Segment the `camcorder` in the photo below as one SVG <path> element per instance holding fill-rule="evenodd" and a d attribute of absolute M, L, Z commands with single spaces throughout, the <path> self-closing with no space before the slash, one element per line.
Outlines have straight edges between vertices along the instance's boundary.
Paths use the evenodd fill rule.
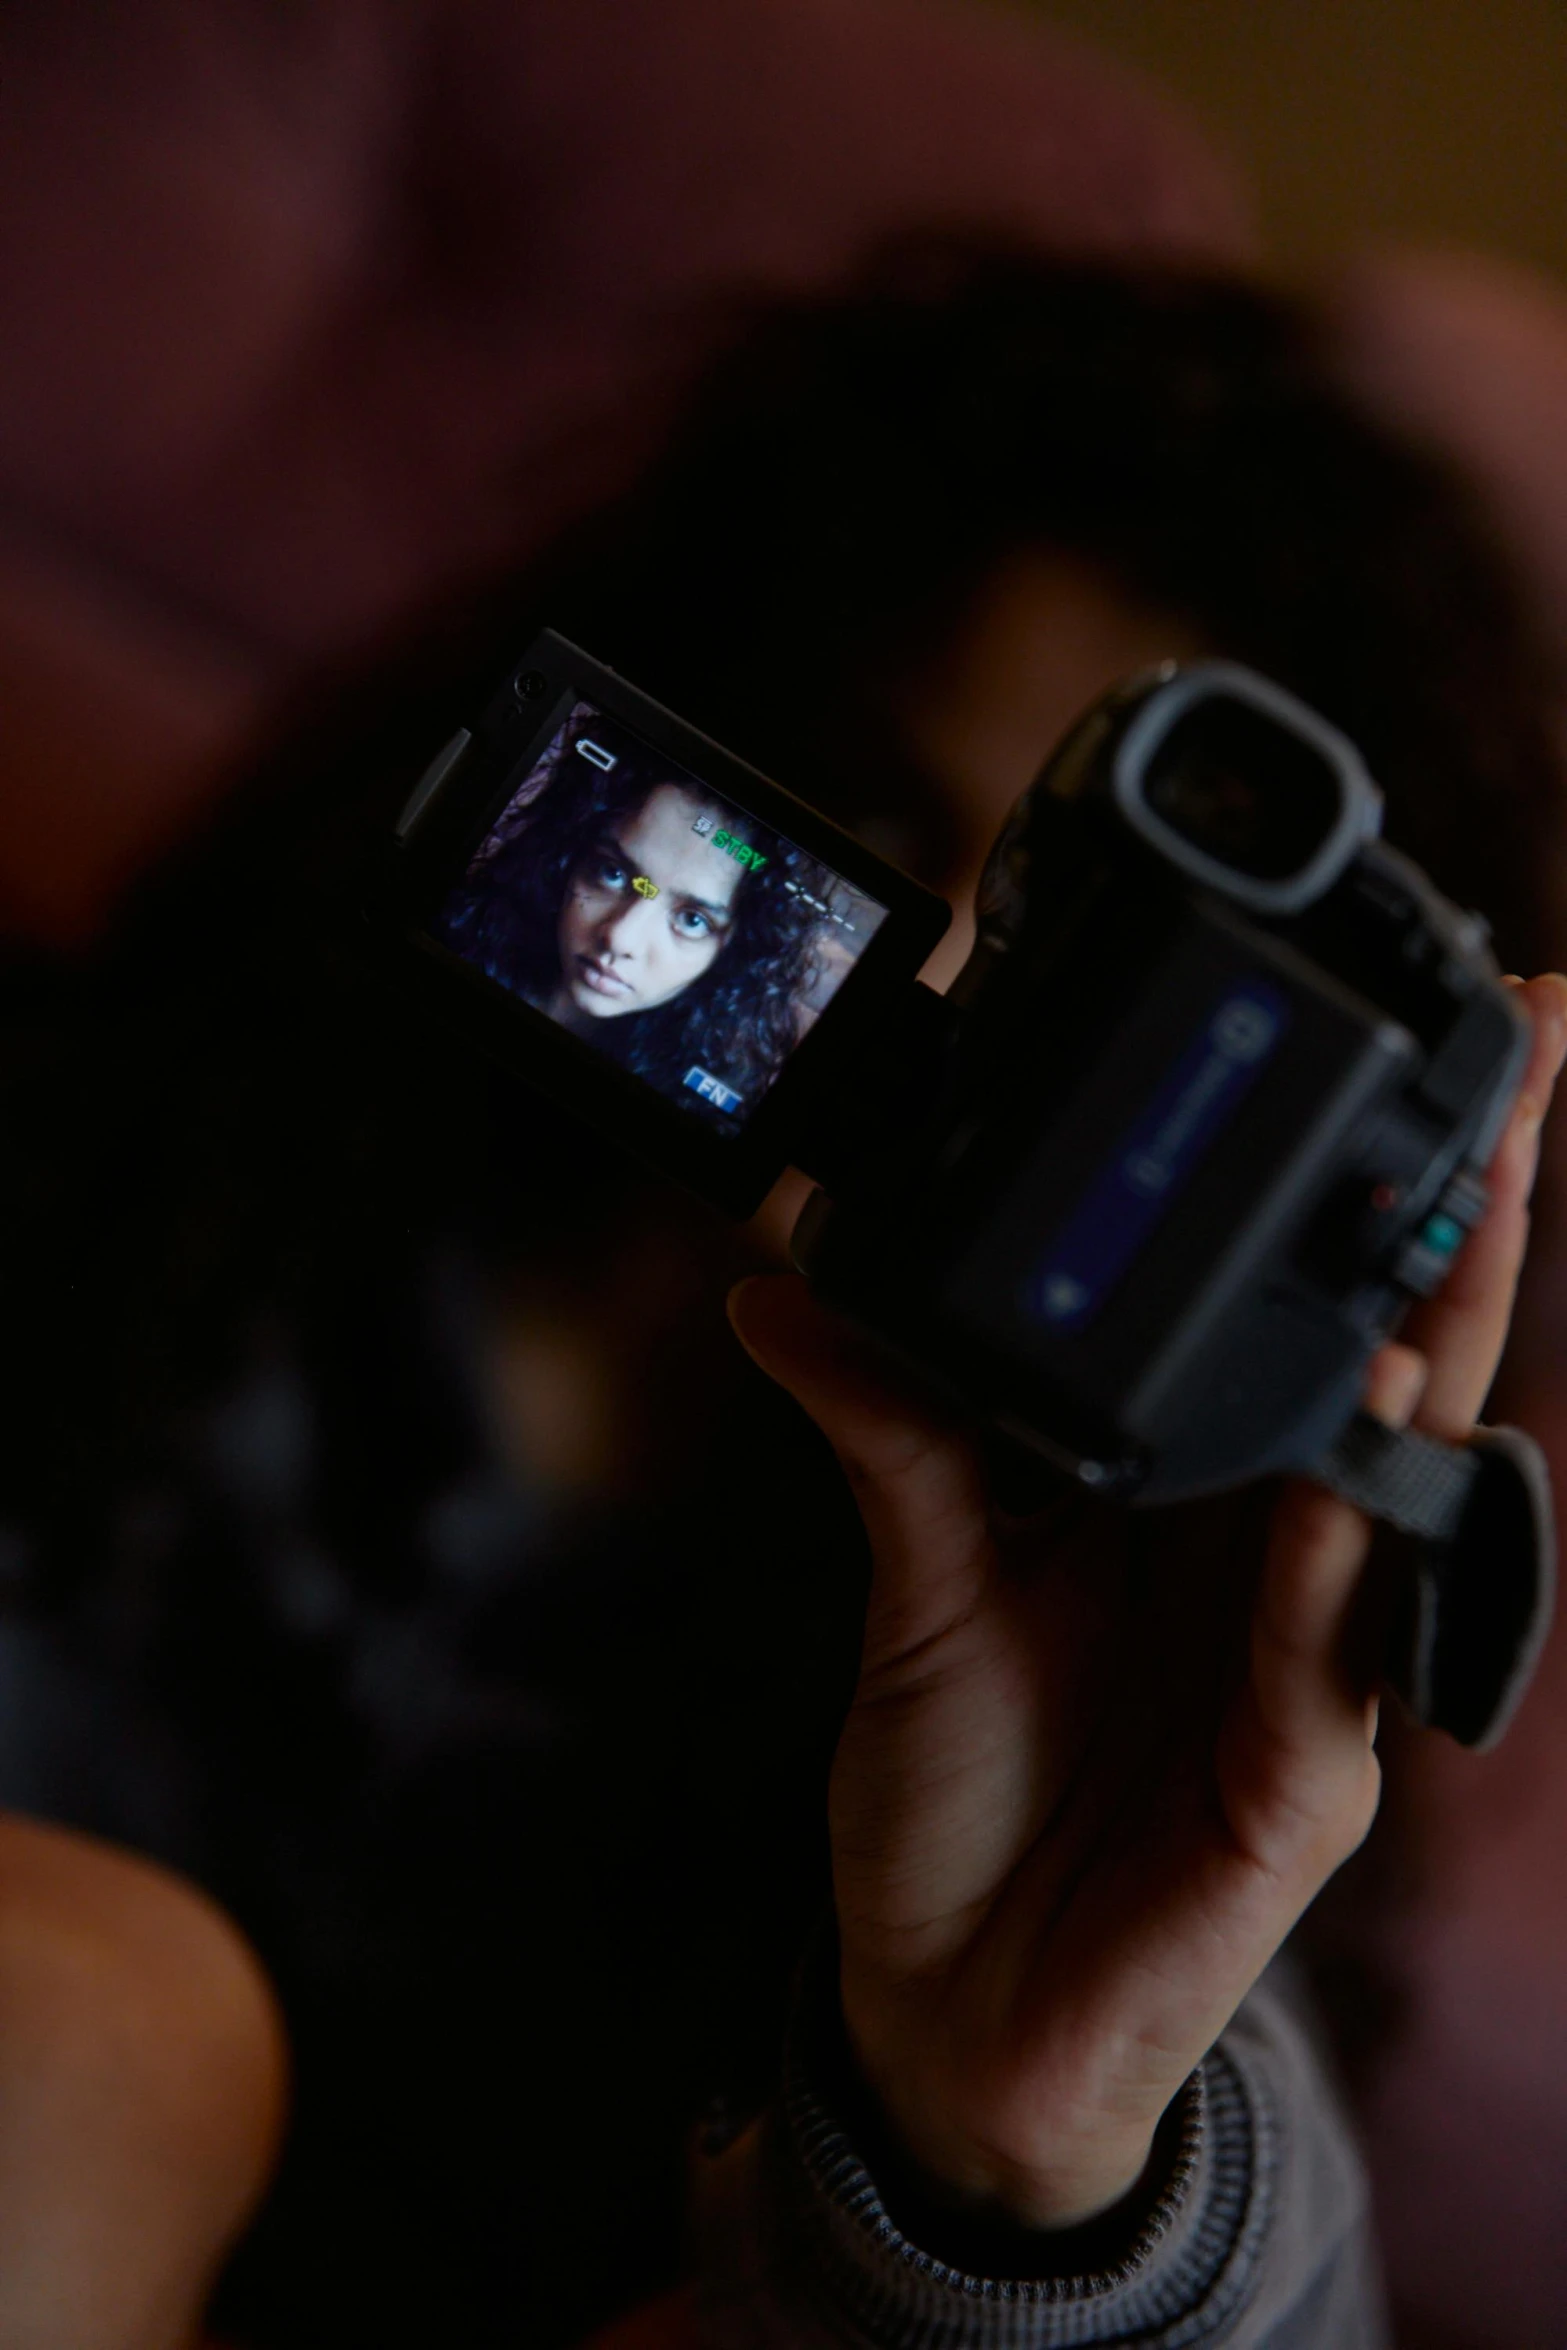
<path fill-rule="evenodd" d="M 750 1214 L 790 1165 L 815 1179 L 791 1247 L 814 1292 L 1068 1488 L 1137 1509 L 1223 1492 L 1284 1471 L 1312 1475 L 1386 1523 L 1403 1552 L 1387 1674 L 1416 1716 L 1476 1745 L 1500 1734 L 1548 1626 L 1555 1557 L 1548 1484 L 1537 1448 L 1515 1430 L 1485 1430 L 1461 1448 L 1385 1427 L 1360 1409 L 1368 1362 L 1416 1299 L 1433 1296 L 1487 1205 L 1485 1173 L 1529 1058 L 1529 1023 L 1500 976 L 1481 916 L 1457 908 L 1381 835 L 1382 799 L 1351 741 L 1278 685 L 1226 661 L 1167 664 L 1131 679 L 1087 711 L 1010 814 L 982 876 L 973 952 L 944 996 L 918 977 L 950 918 L 942 900 L 559 636 L 546 633 L 432 762 L 403 809 L 372 893 L 373 927 L 407 981 L 526 1082 L 731 1215 Z"/>

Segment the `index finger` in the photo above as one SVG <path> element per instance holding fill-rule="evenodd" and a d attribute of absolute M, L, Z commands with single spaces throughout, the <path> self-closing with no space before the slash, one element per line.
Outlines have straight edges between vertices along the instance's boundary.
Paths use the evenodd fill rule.
<path fill-rule="evenodd" d="M 751 1277 L 729 1297 L 731 1325 L 752 1359 L 810 1414 L 830 1442 L 849 1479 L 870 1539 L 881 1600 L 878 1641 L 887 1651 L 912 1649 L 950 1627 L 982 1595 L 989 1561 L 986 1497 L 978 1461 L 963 1432 L 905 1382 L 880 1351 L 813 1299 L 798 1275 Z"/>
<path fill-rule="evenodd" d="M 1528 1204 L 1538 1166 L 1541 1130 L 1567 1046 L 1567 977 L 1553 973 L 1519 984 L 1534 1030 L 1531 1055 L 1514 1111 L 1487 1174 L 1492 1201 L 1483 1223 L 1467 1243 L 1439 1295 L 1410 1317 L 1402 1336 L 1426 1355 L 1431 1371 L 1415 1425 L 1453 1441 L 1469 1435 L 1496 1372 L 1508 1328 L 1529 1228 Z"/>

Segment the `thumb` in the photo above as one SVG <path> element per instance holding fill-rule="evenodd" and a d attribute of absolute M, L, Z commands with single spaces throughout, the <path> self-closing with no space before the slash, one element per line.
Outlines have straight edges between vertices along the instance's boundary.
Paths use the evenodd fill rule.
<path fill-rule="evenodd" d="M 757 1365 L 795 1398 L 828 1438 L 849 1480 L 870 1537 L 875 1578 L 866 1660 L 884 1661 L 942 1633 L 975 1602 L 983 1586 L 990 1552 L 985 1488 L 973 1449 L 960 1432 L 906 1382 L 872 1342 L 818 1305 L 798 1275 L 753 1277 L 731 1293 L 728 1312 L 737 1336 Z"/>

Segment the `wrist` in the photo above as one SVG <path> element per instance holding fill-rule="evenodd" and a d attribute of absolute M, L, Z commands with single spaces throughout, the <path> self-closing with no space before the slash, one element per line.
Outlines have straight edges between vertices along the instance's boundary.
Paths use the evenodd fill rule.
<path fill-rule="evenodd" d="M 1151 2112 L 1117 2116 L 1064 2086 L 1053 2100 L 1048 2080 L 1019 2081 L 1020 2067 L 1010 2050 L 991 2060 L 946 2044 L 941 2024 L 926 2011 L 900 2018 L 897 1992 L 879 1997 L 848 1981 L 847 1970 L 841 1985 L 845 2093 L 852 2097 L 863 2133 L 876 2144 L 881 2167 L 918 2190 L 922 2200 L 969 2224 L 1054 2233 L 1094 2226 L 1145 2195 L 1164 2099 Z"/>
<path fill-rule="evenodd" d="M 1080 2229 L 1043 2231 L 976 2221 L 885 2164 L 880 2138 L 861 2134 L 863 2087 L 849 2063 L 829 1935 L 823 1936 L 801 1976 L 784 2053 L 779 2102 L 755 2143 L 754 2173 L 766 2207 L 765 2242 L 791 2319 L 808 2309 L 813 2322 L 798 2329 L 890 2350 L 912 2342 L 1012 2343 L 1015 2350 L 1057 2350 L 1068 2341 L 1149 2341 L 1212 2331 L 1198 2313 L 1230 2322 L 1251 2297 L 1269 2231 L 1276 2149 L 1268 2105 L 1258 2106 L 1252 2068 L 1215 2049 L 1179 2089 L 1157 2133 L 1145 2200 Z"/>
<path fill-rule="evenodd" d="M 1153 2159 L 1157 2119 L 1127 2132 L 1090 2131 L 1065 2138 L 1052 2130 L 1049 2145 L 1002 2143 L 951 2109 L 928 2110 L 901 2089 L 864 2076 L 862 2111 L 879 2144 L 884 2166 L 922 2183 L 924 2198 L 970 2220 L 1038 2232 L 1063 2232 L 1096 2224 L 1141 2194 Z"/>

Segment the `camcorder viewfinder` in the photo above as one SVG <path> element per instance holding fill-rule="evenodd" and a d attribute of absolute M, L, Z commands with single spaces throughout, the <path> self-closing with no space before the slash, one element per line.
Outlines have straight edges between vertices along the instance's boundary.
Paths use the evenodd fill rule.
<path fill-rule="evenodd" d="M 981 879 L 974 950 L 944 997 L 917 978 L 949 919 L 943 901 L 559 637 L 541 636 L 493 700 L 439 752 L 401 813 L 374 899 L 375 926 L 407 976 L 518 1076 L 730 1214 L 749 1214 L 790 1164 L 816 1178 L 792 1248 L 813 1289 L 985 1423 L 1082 1492 L 1142 1507 L 1226 1490 L 1281 1471 L 1313 1474 L 1401 1531 L 1409 1564 L 1388 1670 L 1414 1712 L 1474 1744 L 1498 1735 L 1526 1679 L 1548 1622 L 1554 1551 L 1548 1487 L 1537 1450 L 1515 1431 L 1485 1431 L 1463 1448 L 1383 1427 L 1359 1409 L 1368 1363 L 1415 1299 L 1433 1295 L 1486 1206 L 1485 1172 L 1527 1064 L 1530 1028 L 1489 951 L 1486 928 L 1380 837 L 1383 801 L 1352 743 L 1288 692 L 1233 663 L 1169 664 L 1130 680 L 1086 713 L 1012 812 Z"/>

